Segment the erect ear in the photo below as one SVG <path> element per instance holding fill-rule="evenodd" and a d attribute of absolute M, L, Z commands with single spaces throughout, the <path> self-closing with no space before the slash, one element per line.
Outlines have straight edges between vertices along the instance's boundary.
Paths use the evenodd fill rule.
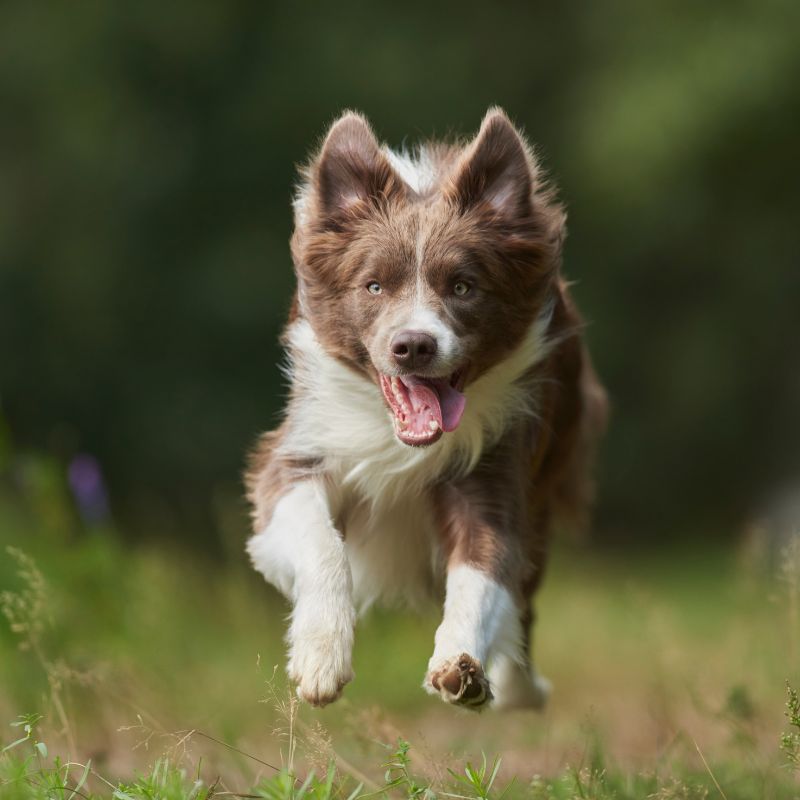
<path fill-rule="evenodd" d="M 504 112 L 497 107 L 489 110 L 483 120 L 479 133 L 468 147 L 456 169 L 451 192 L 451 196 L 462 209 L 482 206 L 494 216 L 506 219 L 529 215 L 531 207 L 531 194 L 534 177 L 534 166 L 524 141 Z"/>
<path fill-rule="evenodd" d="M 314 169 L 314 176 L 318 209 L 325 218 L 336 219 L 351 215 L 386 198 L 404 193 L 406 186 L 392 168 L 382 151 L 367 121 L 360 115 L 354 112 L 347 112 L 332 125 L 325 139 Z"/>

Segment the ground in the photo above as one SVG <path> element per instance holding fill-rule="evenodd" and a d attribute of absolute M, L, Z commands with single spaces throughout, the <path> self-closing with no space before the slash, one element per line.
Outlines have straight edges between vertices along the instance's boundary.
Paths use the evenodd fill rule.
<path fill-rule="evenodd" d="M 436 788 L 453 781 L 447 769 L 501 757 L 497 786 L 514 779 L 515 790 L 537 797 L 572 797 L 559 781 L 620 780 L 613 797 L 708 796 L 778 798 L 798 796 L 800 789 L 778 744 L 785 720 L 786 681 L 799 685 L 796 572 L 755 548 L 685 545 L 668 551 L 612 554 L 596 546 L 560 546 L 538 603 L 536 662 L 555 687 L 545 713 L 471 713 L 446 706 L 420 688 L 437 623 L 435 607 L 421 614 L 401 610 L 372 612 L 357 628 L 354 679 L 339 702 L 321 711 L 295 706 L 283 675 L 285 604 L 248 566 L 232 557 L 225 567 L 158 546 L 124 546 L 107 530 L 66 541 L 8 536 L 34 558 L 46 582 L 26 595 L 17 555 L 0 559 L 0 586 L 37 608 L 10 608 L 12 615 L 33 612 L 33 630 L 0 631 L 0 718 L 11 724 L 20 714 L 43 713 L 37 735 L 48 743 L 51 752 L 82 762 L 91 757 L 93 768 L 114 781 L 150 769 L 163 752 L 194 765 L 208 785 L 219 776 L 227 791 L 246 792 L 288 759 L 291 739 L 295 772 L 324 774 L 328 760 L 369 788 L 383 785 L 383 764 L 399 740 L 410 742 L 413 770 Z M 585 785 L 583 797 L 611 797 Z M 2 741 L 15 739 L 18 729 L 7 728 Z M 33 637 L 34 648 L 18 648 Z"/>

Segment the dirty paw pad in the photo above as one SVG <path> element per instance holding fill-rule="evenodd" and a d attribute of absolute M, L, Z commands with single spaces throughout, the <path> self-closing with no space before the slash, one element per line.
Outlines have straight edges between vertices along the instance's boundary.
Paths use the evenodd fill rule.
<path fill-rule="evenodd" d="M 430 684 L 446 702 L 476 709 L 481 707 L 493 698 L 489 682 L 485 676 L 480 662 L 469 655 L 465 653 L 449 660 L 430 672 L 429 679 Z"/>

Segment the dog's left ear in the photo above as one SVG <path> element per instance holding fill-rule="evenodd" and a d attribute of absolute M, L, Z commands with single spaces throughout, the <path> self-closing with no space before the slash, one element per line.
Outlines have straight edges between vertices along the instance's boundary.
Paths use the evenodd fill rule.
<path fill-rule="evenodd" d="M 463 211 L 470 208 L 482 209 L 500 220 L 509 220 L 528 216 L 531 211 L 531 197 L 535 172 L 535 166 L 524 141 L 505 113 L 500 108 L 491 108 L 483 119 L 479 133 L 468 147 L 455 171 L 450 196 Z"/>

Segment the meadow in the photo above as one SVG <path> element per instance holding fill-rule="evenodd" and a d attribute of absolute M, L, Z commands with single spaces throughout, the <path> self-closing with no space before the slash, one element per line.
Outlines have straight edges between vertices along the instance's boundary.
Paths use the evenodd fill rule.
<path fill-rule="evenodd" d="M 743 523 L 757 515 L 783 515 L 781 497 L 800 498 L 800 350 L 796 343 L 800 201 L 791 172 L 800 139 L 800 2 L 748 0 L 740 3 L 539 3 L 395 5 L 363 2 L 320 4 L 173 0 L 169 3 L 0 3 L 0 355 L 0 800 L 197 800 L 238 796 L 285 800 L 360 800 L 370 797 L 565 800 L 573 798 L 775 800 L 800 797 L 800 709 L 789 688 L 800 688 L 800 546 Z M 239 480 L 245 451 L 277 419 L 285 394 L 278 341 L 295 288 L 289 246 L 296 167 L 343 108 L 362 109 L 383 141 L 396 148 L 439 136 L 471 136 L 495 103 L 525 129 L 570 215 L 563 267 L 587 322 L 586 338 L 613 405 L 612 424 L 600 453 L 596 533 L 584 542 L 560 538 L 538 604 L 536 662 L 555 687 L 546 712 L 472 715 L 446 707 L 420 689 L 440 611 L 375 610 L 357 628 L 354 680 L 339 703 L 319 711 L 298 705 L 284 676 L 285 603 L 245 562 L 246 515 Z M 800 535 L 800 511 L 787 508 L 787 531 Z"/>
<path fill-rule="evenodd" d="M 588 798 L 790 798 L 800 796 L 797 767 L 800 720 L 787 718 L 787 684 L 800 685 L 798 610 L 800 546 L 769 550 L 755 531 L 737 548 L 718 548 L 698 541 L 668 550 L 616 551 L 570 542 L 557 548 L 538 606 L 535 660 L 556 688 L 545 713 L 471 713 L 447 708 L 420 688 L 438 618 L 434 606 L 421 615 L 400 609 L 370 612 L 357 631 L 355 677 L 341 701 L 319 712 L 296 703 L 283 674 L 284 601 L 249 568 L 234 536 L 228 554 L 215 559 L 153 541 L 133 545 L 111 527 L 75 528 L 51 491 L 47 503 L 34 491 L 23 503 L 7 494 L 2 502 L 0 581 L 4 618 L 0 633 L 0 713 L 3 747 L 18 742 L 0 755 L 0 798 L 203 798 L 219 796 L 346 798 L 350 796 Z"/>

